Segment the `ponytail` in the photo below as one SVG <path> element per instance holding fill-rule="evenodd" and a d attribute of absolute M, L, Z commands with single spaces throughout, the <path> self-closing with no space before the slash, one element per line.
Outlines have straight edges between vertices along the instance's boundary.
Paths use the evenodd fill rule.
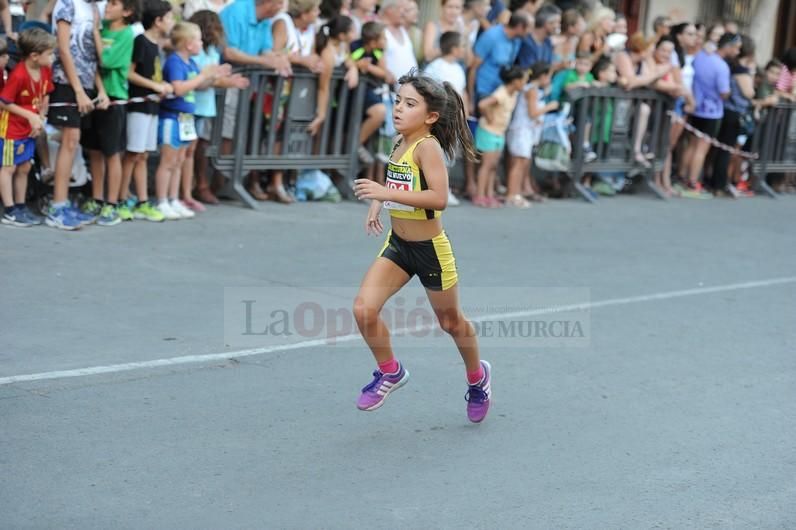
<path fill-rule="evenodd" d="M 341 35 L 349 32 L 353 25 L 352 19 L 347 16 L 339 15 L 334 17 L 321 27 L 316 36 L 315 41 L 315 51 L 319 56 L 328 45 L 330 39 L 337 38 Z"/>
<path fill-rule="evenodd" d="M 462 98 L 450 83 L 446 81 L 442 85 L 447 96 L 444 110 L 440 113 L 440 117 L 437 122 L 432 125 L 431 132 L 438 140 L 446 156 L 452 161 L 456 156 L 457 146 L 461 146 L 465 159 L 472 162 L 476 161 L 477 157 L 473 143 L 471 131 L 467 122 L 466 110 Z"/>

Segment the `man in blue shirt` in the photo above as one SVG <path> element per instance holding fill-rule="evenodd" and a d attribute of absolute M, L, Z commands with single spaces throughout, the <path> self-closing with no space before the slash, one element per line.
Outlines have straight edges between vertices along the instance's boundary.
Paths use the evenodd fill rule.
<path fill-rule="evenodd" d="M 223 50 L 223 56 L 225 60 L 238 65 L 249 65 L 275 69 L 282 77 L 290 77 L 292 71 L 287 54 L 272 51 L 272 35 L 270 18 L 276 15 L 281 9 L 283 4 L 282 0 L 237 0 L 223 9 L 219 15 L 226 35 L 227 43 Z M 232 140 L 236 134 L 236 118 L 240 94 L 239 90 L 230 88 L 226 91 L 222 124 L 222 137 L 221 154 L 228 154 L 232 152 Z M 261 188 L 257 176 L 249 181 L 248 191 L 256 200 L 264 200 L 269 197 Z"/>
<path fill-rule="evenodd" d="M 523 68 L 527 68 L 538 62 L 545 62 L 551 65 L 553 70 L 558 69 L 552 63 L 554 47 L 551 40 L 551 36 L 556 35 L 560 32 L 561 22 L 561 11 L 557 6 L 548 4 L 543 6 L 535 15 L 535 26 L 531 33 L 523 37 L 517 59 L 517 65 Z"/>
<path fill-rule="evenodd" d="M 223 9 L 219 15 L 226 35 L 227 44 L 224 50 L 224 59 L 239 65 L 252 65 L 276 69 L 281 75 L 288 76 L 292 74 L 289 61 L 285 54 L 272 52 L 272 38 L 270 18 L 277 14 L 281 10 L 282 0 L 237 0 Z"/>
<path fill-rule="evenodd" d="M 473 49 L 474 57 L 468 80 L 468 90 L 471 104 L 475 109 L 479 100 L 490 95 L 501 85 L 500 74 L 501 68 L 510 66 L 515 63 L 520 44 L 520 39 L 527 31 L 529 22 L 526 16 L 521 14 L 513 14 L 506 25 L 496 25 L 484 32 L 478 39 Z"/>
<path fill-rule="evenodd" d="M 714 139 L 719 131 L 724 113 L 724 100 L 730 97 L 731 89 L 730 83 L 731 73 L 727 61 L 735 59 L 740 52 L 741 38 L 737 34 L 725 33 L 718 42 L 718 50 L 712 54 L 703 50 L 697 53 L 693 63 L 694 67 L 693 91 L 695 102 L 695 108 L 689 119 L 689 124 Z M 688 175 L 688 184 L 692 191 L 702 194 L 705 193 L 701 185 L 700 178 L 706 156 L 711 145 L 707 138 L 695 139 Z"/>

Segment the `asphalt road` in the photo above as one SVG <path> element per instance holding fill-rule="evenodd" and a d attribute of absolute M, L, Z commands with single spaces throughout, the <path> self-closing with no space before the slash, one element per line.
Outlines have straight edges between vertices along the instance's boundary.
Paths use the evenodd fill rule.
<path fill-rule="evenodd" d="M 238 300 L 247 293 L 270 308 L 292 308 L 309 301 L 325 308 L 347 308 L 381 242 L 363 235 L 364 207 L 357 204 L 269 205 L 260 213 L 233 206 L 216 207 L 195 220 L 159 225 L 137 222 L 111 228 L 91 227 L 76 233 L 2 227 L 0 264 L 4 273 L 0 323 L 0 527 L 9 529 L 180 528 L 202 529 L 307 528 L 796 528 L 796 304 L 796 198 L 662 202 L 645 195 L 604 200 L 593 207 L 577 201 L 554 201 L 525 211 L 458 208 L 444 214 L 457 257 L 463 299 L 468 307 L 486 306 L 500 320 L 500 304 L 527 309 L 518 318 L 550 322 L 557 307 L 583 302 L 583 309 L 562 313 L 585 324 L 585 337 L 485 339 L 481 348 L 494 367 L 492 412 L 482 425 L 472 425 L 466 420 L 464 369 L 452 343 L 445 337 L 395 339 L 397 353 L 412 373 L 412 380 L 375 413 L 362 413 L 353 406 L 374 365 L 362 341 L 352 336 L 330 345 L 310 335 L 241 335 Z M 420 293 L 415 279 L 406 300 Z"/>

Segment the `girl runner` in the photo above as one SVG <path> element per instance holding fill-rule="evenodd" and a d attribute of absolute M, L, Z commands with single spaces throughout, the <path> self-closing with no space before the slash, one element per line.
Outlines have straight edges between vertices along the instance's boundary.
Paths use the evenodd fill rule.
<path fill-rule="evenodd" d="M 354 314 L 360 330 L 378 364 L 373 381 L 363 388 L 358 403 L 358 409 L 369 411 L 379 408 L 390 393 L 404 385 L 409 380 L 409 372 L 394 358 L 388 329 L 380 317 L 382 306 L 417 273 L 425 289 L 441 328 L 452 336 L 465 363 L 469 388 L 466 395 L 468 417 L 473 423 L 485 419 L 490 403 L 491 366 L 480 358 L 474 328 L 461 311 L 458 296 L 456 265 L 450 242 L 442 227 L 441 212 L 448 205 L 448 178 L 444 155 L 453 160 L 457 146 L 461 146 L 467 158 L 474 160 L 475 156 L 462 99 L 448 82 L 442 84 L 413 72 L 400 78 L 393 114 L 395 129 L 399 133 L 387 166 L 386 186 L 367 179 L 355 180 L 355 191 L 358 198 L 371 200 L 365 227 L 368 234 L 380 235 L 384 229 L 379 217 L 382 207 L 390 211 L 392 227 L 376 260 L 365 275 L 354 304 Z"/>

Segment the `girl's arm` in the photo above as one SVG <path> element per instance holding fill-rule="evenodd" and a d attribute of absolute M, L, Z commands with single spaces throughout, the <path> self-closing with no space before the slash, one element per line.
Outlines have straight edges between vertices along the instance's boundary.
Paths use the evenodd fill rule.
<path fill-rule="evenodd" d="M 488 122 L 492 122 L 492 115 L 491 111 L 494 106 L 498 104 L 497 98 L 493 95 L 485 98 L 478 102 L 478 109 Z"/>
<path fill-rule="evenodd" d="M 319 132 L 321 126 L 325 120 L 329 99 L 329 92 L 332 73 L 334 66 L 334 51 L 332 47 L 328 46 L 322 51 L 321 56 L 325 66 L 319 77 L 316 101 L 317 105 L 315 117 L 308 127 L 308 131 L 314 136 Z"/>

